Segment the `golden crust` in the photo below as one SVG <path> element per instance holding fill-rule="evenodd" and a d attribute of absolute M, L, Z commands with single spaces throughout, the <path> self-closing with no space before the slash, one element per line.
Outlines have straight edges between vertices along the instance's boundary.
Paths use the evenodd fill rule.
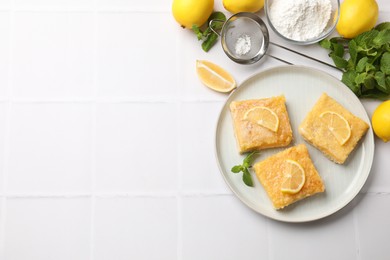
<path fill-rule="evenodd" d="M 299 127 L 299 133 L 303 136 L 305 140 L 318 149 L 331 160 L 339 164 L 343 164 L 354 149 L 358 143 L 360 139 L 364 136 L 370 126 L 361 119 L 354 115 L 333 99 L 324 93 L 322 95 L 309 113 Z M 351 128 L 351 135 L 348 141 L 344 144 L 340 145 L 326 126 L 322 122 L 320 119 L 320 115 L 326 111 L 332 111 L 337 113 L 344 117 L 348 122 Z"/>
<path fill-rule="evenodd" d="M 285 103 L 285 96 L 278 96 L 269 98 L 252 100 L 236 101 L 231 102 L 230 107 L 231 113 L 233 120 L 235 135 L 240 153 L 243 153 L 254 150 L 259 150 L 276 147 L 281 147 L 289 145 L 293 138 L 290 122 Z M 269 108 L 276 113 L 279 119 L 279 127 L 276 133 L 255 123 L 243 119 L 246 111 L 257 106 L 263 106 Z"/>
<path fill-rule="evenodd" d="M 275 209 L 281 209 L 295 202 L 320 192 L 324 192 L 325 187 L 321 178 L 312 162 L 306 146 L 304 144 L 300 144 L 273 155 L 262 161 L 255 164 L 254 169 L 257 177 L 267 193 Z M 306 179 L 303 187 L 297 194 L 291 194 L 283 193 L 281 190 L 284 169 L 286 166 L 286 160 L 288 159 L 293 160 L 299 163 L 305 171 L 305 177 Z"/>

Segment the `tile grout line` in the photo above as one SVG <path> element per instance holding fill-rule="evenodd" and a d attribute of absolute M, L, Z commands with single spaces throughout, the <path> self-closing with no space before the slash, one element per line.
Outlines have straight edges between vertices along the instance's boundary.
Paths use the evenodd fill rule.
<path fill-rule="evenodd" d="M 229 192 L 217 192 L 219 191 L 212 192 L 196 191 L 192 190 L 188 191 L 183 191 L 179 189 L 175 191 L 145 192 L 138 192 L 140 191 L 132 192 L 121 191 L 119 192 L 99 192 L 95 191 L 89 192 L 71 192 L 63 193 L 33 192 L 29 193 L 7 192 L 0 195 L 0 197 L 7 197 L 8 199 L 39 198 L 58 198 L 62 199 L 81 198 L 91 197 L 100 198 L 166 198 L 174 198 L 180 196 L 180 198 L 200 198 L 221 196 L 225 197 L 226 196 L 234 197 L 235 195 Z M 389 196 L 390 193 L 365 193 L 366 195 L 371 196 Z"/>
<path fill-rule="evenodd" d="M 95 7 L 59 7 L 43 6 L 39 7 L 29 6 L 24 6 L 26 7 L 21 6 L 21 7 L 8 8 L 0 7 L 0 12 L 6 12 L 11 10 L 11 9 L 15 12 L 21 12 L 40 13 L 38 12 L 45 13 L 49 12 L 54 13 L 96 13 L 94 12 L 103 13 L 150 13 L 150 14 L 161 13 L 169 14 L 171 10 L 163 8 L 152 8 L 147 6 L 141 7 L 105 7 L 99 8 Z"/>
<path fill-rule="evenodd" d="M 176 139 L 177 145 L 177 190 L 176 194 L 177 206 L 177 260 L 183 259 L 182 258 L 182 175 L 181 171 L 182 167 L 181 160 L 181 148 L 180 144 L 181 136 L 181 110 L 182 106 L 180 102 L 177 102 L 177 113 L 176 111 L 177 117 L 177 121 L 176 125 L 177 133 L 177 141 Z"/>
<path fill-rule="evenodd" d="M 265 227 L 267 235 L 267 254 L 268 260 L 272 260 L 273 259 L 272 248 L 271 236 L 270 227 L 270 223 L 271 223 L 269 218 L 265 218 Z"/>
<path fill-rule="evenodd" d="M 57 193 L 39 193 L 35 192 L 29 193 L 20 193 L 16 192 L 3 194 L 9 199 L 32 198 L 63 198 L 63 199 L 92 197 L 93 196 L 96 198 L 171 198 L 176 197 L 180 195 L 181 198 L 186 197 L 199 197 L 222 196 L 235 196 L 231 193 L 225 192 L 210 192 L 188 191 L 185 192 L 177 190 L 178 191 L 156 192 L 99 192 L 94 191 L 88 192 L 79 192 Z"/>
<path fill-rule="evenodd" d="M 162 103 L 175 104 L 179 102 L 182 103 L 217 103 L 224 102 L 224 100 L 213 99 L 191 98 L 173 98 L 171 99 L 155 97 L 147 97 L 131 98 L 130 96 L 126 97 L 119 97 L 115 96 L 111 97 L 99 97 L 96 95 L 95 97 L 73 98 L 48 98 L 38 97 L 34 98 L 22 97 L 4 98 L 0 98 L 0 102 L 6 102 L 11 101 L 14 103 L 23 103 L 27 104 L 34 103 L 40 104 L 55 103 L 106 103 L 112 104 L 131 103 Z"/>
<path fill-rule="evenodd" d="M 97 63 L 98 59 L 98 21 L 97 0 L 95 0 L 94 3 L 94 48 L 94 82 L 93 95 L 94 97 L 92 119 L 91 149 L 91 201 L 90 238 L 90 260 L 95 260 L 94 250 L 95 224 L 96 200 L 96 193 L 95 195 L 96 187 L 96 182 L 97 160 L 96 156 L 97 146 L 97 111 L 98 107 L 97 105 L 98 83 L 98 67 Z"/>
<path fill-rule="evenodd" d="M 175 57 L 176 71 L 176 95 L 177 99 L 176 104 L 177 112 L 176 110 L 177 119 L 176 117 L 177 122 L 176 124 L 177 138 L 176 143 L 177 141 L 177 193 L 176 197 L 177 203 L 177 240 L 176 244 L 177 248 L 177 257 L 176 255 L 177 260 L 183 259 L 183 243 L 182 241 L 183 237 L 182 230 L 183 226 L 182 205 L 182 173 L 181 152 L 182 152 L 180 143 L 182 138 L 181 116 L 182 102 L 179 97 L 180 95 L 180 68 L 179 50 L 180 42 L 180 38 L 176 35 L 176 53 Z"/>
<path fill-rule="evenodd" d="M 4 154 L 3 177 L 3 194 L 1 211 L 2 211 L 1 215 L 0 232 L 0 254 L 2 260 L 6 258 L 5 246 L 6 240 L 6 234 L 7 208 L 7 183 L 8 179 L 7 178 L 9 170 L 10 145 L 11 125 L 11 118 L 12 102 L 10 98 L 9 98 L 7 102 L 6 113 L 6 121 L 4 139 Z M 9 12 L 9 58 L 8 63 L 9 61 L 8 80 L 7 93 L 8 97 L 12 97 L 13 75 L 13 65 L 12 67 L 13 51 L 14 51 L 13 44 L 14 32 L 13 34 L 14 26 L 14 0 L 11 3 L 11 9 Z"/>
<path fill-rule="evenodd" d="M 353 213 L 352 211 L 353 224 L 355 233 L 355 237 L 356 253 L 357 260 L 361 260 L 361 251 L 360 238 L 359 231 L 358 226 L 359 228 L 358 221 L 358 217 L 355 209 L 352 209 Z M 355 204 L 354 206 L 356 206 Z M 359 197 L 359 194 L 358 195 Z"/>

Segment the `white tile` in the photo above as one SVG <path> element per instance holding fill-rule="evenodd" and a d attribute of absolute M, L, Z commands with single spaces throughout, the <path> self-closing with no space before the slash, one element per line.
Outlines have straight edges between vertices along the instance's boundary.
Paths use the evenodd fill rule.
<path fill-rule="evenodd" d="M 11 0 L 0 0 L 0 8 L 5 9 L 5 10 L 10 8 L 10 6 Z"/>
<path fill-rule="evenodd" d="M 390 252 L 388 240 L 390 229 L 389 225 L 383 223 L 388 223 L 390 216 L 390 194 L 366 194 L 364 195 L 360 195 L 360 202 L 356 205 L 357 221 L 357 225 L 360 249 L 360 259 L 386 259 Z"/>
<path fill-rule="evenodd" d="M 3 191 L 4 179 L 4 165 L 5 155 L 6 129 L 7 128 L 6 119 L 8 110 L 7 105 L 6 103 L 0 103 L 0 195 Z"/>
<path fill-rule="evenodd" d="M 245 207 L 236 197 L 229 196 L 199 197 L 189 197 L 183 198 L 181 202 L 182 210 L 182 249 L 183 259 L 188 260 L 213 260 L 217 259 L 232 260 L 240 259 L 244 260 L 255 259 L 267 259 L 268 253 L 266 218 Z"/>
<path fill-rule="evenodd" d="M 6 12 L 0 12 L 0 34 L 2 39 L 0 42 L 0 98 L 5 96 L 7 95 L 9 74 L 9 57 L 10 47 L 9 49 L 10 31 L 9 14 Z"/>
<path fill-rule="evenodd" d="M 180 111 L 181 116 L 180 119 L 180 170 L 182 183 L 181 185 L 183 190 L 204 191 L 216 191 L 229 192 L 220 172 L 218 168 L 215 156 L 215 129 L 218 115 L 223 103 L 203 102 L 205 103 L 182 103 Z"/>
<path fill-rule="evenodd" d="M 269 221 L 269 227 L 270 259 L 278 260 L 295 258 L 304 260 L 319 259 L 317 260 L 340 259 L 357 259 L 357 245 L 356 232 L 354 228 L 354 223 L 351 204 L 339 212 L 322 220 L 306 223 L 285 223 L 274 221 Z M 281 250 L 283 245 L 287 249 Z"/>
<path fill-rule="evenodd" d="M 7 190 L 15 192 L 29 191 L 40 192 L 51 191 L 55 192 L 74 191 L 84 191 L 90 189 L 91 162 L 92 154 L 91 147 L 92 119 L 93 111 L 89 104 L 52 104 L 17 103 L 11 107 L 11 127 L 9 169 L 7 186 Z"/>
<path fill-rule="evenodd" d="M 170 0 L 162 0 L 164 1 L 158 0 L 145 1 L 127 0 L 97 0 L 97 4 L 99 8 L 129 8 L 146 11 L 147 12 L 151 10 L 169 11 L 171 11 L 171 7 L 172 1 Z"/>
<path fill-rule="evenodd" d="M 175 198 L 109 198 L 105 199 L 97 199 L 96 205 L 95 218 L 94 245 L 94 260 L 105 260 L 109 259 L 122 260 L 134 259 L 141 260 L 157 259 L 162 260 L 172 260 L 176 259 L 177 245 L 177 204 Z"/>
<path fill-rule="evenodd" d="M 375 155 L 373 160 L 373 164 L 367 181 L 363 189 L 364 192 L 390 192 L 390 174 L 389 176 L 390 168 L 389 151 L 389 147 L 388 143 L 385 143 L 378 138 L 375 138 Z"/>
<path fill-rule="evenodd" d="M 74 13 L 36 12 L 32 13 L 28 12 L 16 12 L 15 19 L 13 70 L 13 95 L 20 97 L 80 97 L 91 96 L 94 82 L 94 57 L 94 16 L 90 13 Z"/>
<path fill-rule="evenodd" d="M 103 96 L 119 96 L 163 98 L 172 97 L 175 95 L 177 89 L 176 38 L 171 26 L 167 26 L 167 19 L 170 19 L 170 13 L 99 13 L 98 40 L 98 84 L 99 94 Z M 141 22 L 144 20 L 153 20 L 153 23 Z"/>
<path fill-rule="evenodd" d="M 172 190 L 176 188 L 177 164 L 177 110 L 175 104 L 163 103 L 124 103 L 120 104 L 100 104 L 98 108 L 97 129 L 97 163 L 96 186 L 99 191 L 151 191 Z"/>
<path fill-rule="evenodd" d="M 90 227 L 91 211 L 90 200 L 86 198 L 63 199 L 59 198 L 36 199 L 26 198 L 27 199 L 8 199 L 6 202 L 7 211 L 5 237 L 5 259 L 10 260 L 22 260 L 29 259 L 50 260 L 54 259 L 59 260 L 82 260 L 89 259 L 90 247 Z"/>
<path fill-rule="evenodd" d="M 49 7 L 54 8 L 52 7 L 59 8 L 84 8 L 88 7 L 92 8 L 94 5 L 94 0 L 14 0 L 14 3 L 15 7 L 30 8 L 45 7 L 43 8 Z"/>

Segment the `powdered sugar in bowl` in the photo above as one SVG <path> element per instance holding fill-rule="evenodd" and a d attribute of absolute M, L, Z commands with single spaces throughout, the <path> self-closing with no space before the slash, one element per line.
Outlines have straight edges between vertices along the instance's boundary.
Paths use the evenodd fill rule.
<path fill-rule="evenodd" d="M 331 34 L 335 28 L 339 17 L 340 0 L 265 0 L 265 11 L 269 25 L 276 34 L 282 38 L 292 43 L 303 45 L 311 44 L 319 41 L 325 38 Z"/>

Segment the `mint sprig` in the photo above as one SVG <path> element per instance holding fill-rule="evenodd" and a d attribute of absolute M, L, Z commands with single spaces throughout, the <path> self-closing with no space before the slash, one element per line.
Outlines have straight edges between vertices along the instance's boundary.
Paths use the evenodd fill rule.
<path fill-rule="evenodd" d="M 233 173 L 237 173 L 242 172 L 243 174 L 242 179 L 245 184 L 250 187 L 253 187 L 254 185 L 249 169 L 249 168 L 253 167 L 251 165 L 253 160 L 253 156 L 259 152 L 255 151 L 253 152 L 248 154 L 244 159 L 242 164 L 237 165 L 233 166 L 231 170 Z"/>
<path fill-rule="evenodd" d="M 390 95 L 390 22 L 385 22 L 378 25 L 371 30 L 361 34 L 352 39 L 347 39 L 340 37 L 336 37 L 329 39 L 322 40 L 319 44 L 324 48 L 330 51 L 329 56 L 333 61 L 335 65 L 343 71 L 343 75 L 341 81 L 345 84 L 360 98 L 372 98 L 384 100 L 388 99 Z"/>
<path fill-rule="evenodd" d="M 219 20 L 211 24 L 213 30 L 217 31 L 221 30 L 223 26 L 224 21 L 226 21 L 226 16 L 221 12 L 213 12 L 208 19 L 208 21 L 205 29 L 203 30 L 198 26 L 197 25 L 193 25 L 192 27 L 192 31 L 197 35 L 197 39 L 202 42 L 202 49 L 206 52 L 208 52 L 214 45 L 217 42 L 218 36 L 217 34 L 213 32 L 209 26 L 210 21 L 213 20 Z"/>

